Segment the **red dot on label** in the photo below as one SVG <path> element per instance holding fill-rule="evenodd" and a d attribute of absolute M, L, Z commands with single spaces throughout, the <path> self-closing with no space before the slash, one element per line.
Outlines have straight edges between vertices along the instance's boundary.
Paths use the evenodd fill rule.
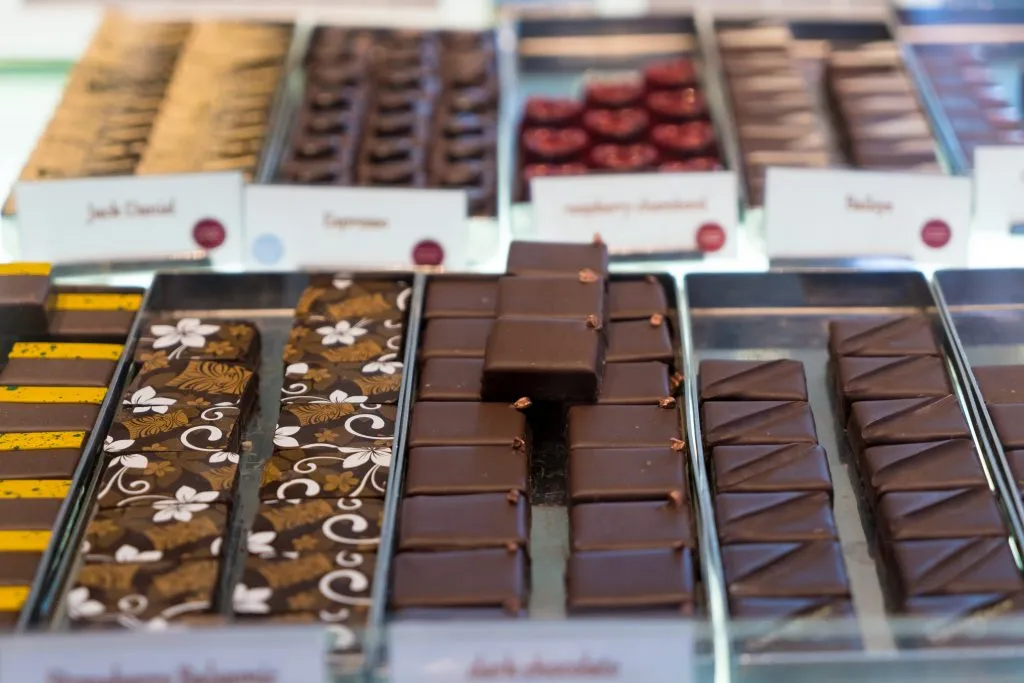
<path fill-rule="evenodd" d="M 921 239 L 924 244 L 929 247 L 938 249 L 946 246 L 951 241 L 952 233 L 950 226 L 945 222 L 938 219 L 934 219 L 925 223 L 921 230 Z"/>
<path fill-rule="evenodd" d="M 414 264 L 419 265 L 428 265 L 432 266 L 439 265 L 443 262 L 444 256 L 444 251 L 442 247 L 438 242 L 431 240 L 423 240 L 416 244 L 413 250 L 412 256 Z"/>
<path fill-rule="evenodd" d="M 722 249 L 726 241 L 726 235 L 724 229 L 719 225 L 715 223 L 706 223 L 699 227 L 696 234 L 696 241 L 698 249 L 703 252 L 714 252 Z"/>
<path fill-rule="evenodd" d="M 200 246 L 207 249 L 212 249 L 221 246 L 224 242 L 226 238 L 226 231 L 222 223 L 214 219 L 207 218 L 199 221 L 193 227 L 192 234 L 194 241 Z"/>

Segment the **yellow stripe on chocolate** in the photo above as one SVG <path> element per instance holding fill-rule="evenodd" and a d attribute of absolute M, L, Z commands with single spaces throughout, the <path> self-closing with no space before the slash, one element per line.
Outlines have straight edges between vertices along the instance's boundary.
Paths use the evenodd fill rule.
<path fill-rule="evenodd" d="M 45 551 L 51 538 L 51 531 L 36 530 L 26 531 L 7 530 L 0 532 L 0 552 L 7 551 Z"/>
<path fill-rule="evenodd" d="M 18 451 L 25 450 L 29 451 L 59 449 L 81 448 L 85 438 L 85 432 L 79 431 L 68 431 L 64 432 L 9 433 L 0 433 L 0 451 Z"/>
<path fill-rule="evenodd" d="M 14 344 L 8 358 L 35 359 L 61 359 L 118 360 L 123 352 L 123 345 L 117 344 L 89 343 L 53 343 L 41 342 L 29 343 L 24 342 Z"/>
<path fill-rule="evenodd" d="M 0 275 L 19 276 L 49 276 L 51 272 L 51 264 L 42 262 L 14 262 L 0 264 Z"/>
<path fill-rule="evenodd" d="M 27 599 L 30 588 L 29 586 L 0 586 L 0 611 L 16 611 L 21 609 Z"/>
<path fill-rule="evenodd" d="M 70 490 L 71 480 L 39 480 L 27 479 L 25 480 L 0 480 L 0 499 L 42 499 L 65 498 Z"/>
<path fill-rule="evenodd" d="M 107 388 L 66 387 L 48 387 L 14 386 L 0 386 L 0 403 L 80 404 L 98 404 L 102 402 Z"/>
<path fill-rule="evenodd" d="M 142 294 L 114 294 L 92 293 L 58 293 L 55 300 L 56 310 L 94 311 L 137 311 L 141 306 Z"/>

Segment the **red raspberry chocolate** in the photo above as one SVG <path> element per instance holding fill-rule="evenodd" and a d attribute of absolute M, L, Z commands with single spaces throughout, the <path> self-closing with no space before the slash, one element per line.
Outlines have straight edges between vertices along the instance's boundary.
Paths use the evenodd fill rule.
<path fill-rule="evenodd" d="M 683 89 L 659 91 L 652 93 L 647 97 L 646 104 L 653 117 L 660 122 L 682 122 L 706 118 L 708 114 L 708 109 L 706 101 L 702 93 L 694 88 L 683 88 Z"/>
<path fill-rule="evenodd" d="M 694 86 L 697 82 L 697 75 L 694 63 L 690 59 L 681 58 L 679 59 L 662 61 L 651 64 L 644 69 L 644 80 L 648 90 L 655 90 L 674 89 Z"/>
<path fill-rule="evenodd" d="M 715 146 L 715 135 L 714 130 L 710 123 L 701 121 L 677 124 L 663 124 L 655 126 L 652 131 L 651 140 L 668 158 L 684 158 L 694 156 L 706 156 Z"/>
<path fill-rule="evenodd" d="M 588 111 L 584 116 L 584 126 L 595 140 L 601 142 L 627 143 L 636 141 L 643 136 L 647 129 L 649 122 L 649 117 L 644 110 L 636 108 L 625 108 L 623 109 L 603 109 Z"/>
<path fill-rule="evenodd" d="M 609 108 L 613 109 L 633 106 L 640 102 L 643 92 L 639 83 L 627 82 L 599 82 L 587 84 L 585 97 L 587 106 L 594 108 Z"/>
<path fill-rule="evenodd" d="M 528 130 L 523 133 L 523 145 L 531 161 L 548 162 L 562 162 L 576 160 L 585 150 L 589 144 L 589 139 L 586 133 L 582 129 L 576 128 L 559 129 L 555 128 L 537 128 Z"/>
<path fill-rule="evenodd" d="M 694 157 L 694 158 L 683 160 L 674 160 L 666 162 L 660 165 L 658 170 L 669 172 L 692 172 L 713 171 L 722 170 L 723 167 L 718 159 L 714 157 Z"/>
<path fill-rule="evenodd" d="M 590 156 L 592 166 L 599 169 L 617 171 L 638 171 L 652 168 L 658 163 L 658 153 L 652 146 L 645 143 L 640 144 L 623 145 L 605 144 L 595 146 Z"/>
<path fill-rule="evenodd" d="M 577 123 L 581 115 L 583 107 L 581 103 L 571 99 L 534 97 L 528 100 L 525 107 L 525 124 L 531 126 L 553 127 L 568 126 Z"/>
<path fill-rule="evenodd" d="M 533 178 L 543 176 L 555 176 L 578 175 L 586 174 L 588 169 L 585 164 L 578 162 L 572 162 L 563 164 L 532 164 L 525 166 L 522 172 L 524 182 L 528 184 Z"/>

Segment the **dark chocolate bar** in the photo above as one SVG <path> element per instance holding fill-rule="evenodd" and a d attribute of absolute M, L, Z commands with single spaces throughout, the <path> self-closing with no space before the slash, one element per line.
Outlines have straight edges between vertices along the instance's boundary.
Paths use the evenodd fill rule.
<path fill-rule="evenodd" d="M 794 360 L 779 359 L 766 361 L 724 360 L 704 360 L 699 365 L 700 396 L 701 400 L 788 401 L 807 401 L 806 380 L 802 363 Z"/>
<path fill-rule="evenodd" d="M 714 502 L 719 538 L 723 544 L 752 542 L 761 543 L 826 540 L 839 538 L 832 512 L 830 496 L 826 492 L 798 491 L 792 492 L 749 493 L 720 493 L 715 497 Z"/>
<path fill-rule="evenodd" d="M 567 572 L 568 608 L 574 612 L 580 612 L 629 609 L 634 610 L 662 609 L 684 615 L 692 614 L 695 602 L 694 572 L 692 550 L 686 547 L 673 549 L 623 550 L 575 552 L 569 556 Z"/>
<path fill-rule="evenodd" d="M 611 502 L 576 504 L 571 509 L 572 552 L 600 550 L 641 550 L 645 549 L 695 547 L 696 541 L 688 500 L 684 491 L 676 490 L 667 499 L 650 501 Z"/>
<path fill-rule="evenodd" d="M 529 507 L 525 498 L 519 491 L 435 496 L 406 496 L 403 501 L 399 525 L 399 551 L 430 550 L 452 550 L 497 547 L 508 548 L 526 546 L 529 533 Z"/>
<path fill-rule="evenodd" d="M 826 453 L 820 445 L 808 443 L 778 445 L 717 446 L 710 452 L 716 490 L 721 492 L 825 491 L 832 492 L 832 482 Z"/>

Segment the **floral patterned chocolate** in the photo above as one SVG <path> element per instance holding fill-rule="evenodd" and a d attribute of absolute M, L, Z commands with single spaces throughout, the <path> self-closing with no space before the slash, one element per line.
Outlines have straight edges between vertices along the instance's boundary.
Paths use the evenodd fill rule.
<path fill-rule="evenodd" d="M 248 536 L 247 548 L 249 553 L 267 557 L 297 557 L 300 553 L 339 551 L 347 548 L 360 551 L 373 550 L 379 545 L 383 516 L 383 500 L 345 498 L 325 499 L 296 499 L 267 501 L 261 504 Z"/>
<path fill-rule="evenodd" d="M 239 364 L 193 359 L 189 360 L 169 361 L 158 359 L 144 363 L 128 387 L 123 398 L 123 405 L 135 414 L 166 413 L 171 406 L 182 404 L 201 407 L 217 404 L 245 405 L 249 403 L 255 393 L 254 373 Z"/>
<path fill-rule="evenodd" d="M 364 404 L 397 403 L 402 381 L 401 363 L 380 363 L 335 365 L 303 362 L 289 364 L 285 369 L 285 382 L 282 388 L 282 403 L 341 403 Z M 393 372 L 377 372 L 382 368 L 394 368 Z M 363 372 L 368 365 L 372 372 Z"/>
<path fill-rule="evenodd" d="M 396 320 L 376 320 L 362 318 L 352 321 L 344 320 L 336 323 L 317 326 L 297 325 L 292 329 L 284 353 L 285 363 L 321 363 L 335 365 L 349 365 L 368 375 L 384 374 L 392 375 L 401 373 L 402 323 Z"/>
<path fill-rule="evenodd" d="M 136 413 L 130 408 L 124 408 L 117 413 L 109 430 L 104 450 L 108 452 L 135 451 L 147 452 L 152 451 L 179 452 L 186 451 L 225 452 L 238 453 L 241 428 L 239 417 L 240 410 L 237 406 L 216 404 L 205 408 L 190 406 L 169 406 L 167 412 Z"/>
<path fill-rule="evenodd" d="M 354 279 L 350 276 L 341 274 L 331 277 L 329 282 L 315 277 L 313 284 L 303 292 L 296 307 L 296 320 L 323 321 L 335 322 L 356 318 L 371 318 L 375 319 L 404 317 L 412 291 L 409 282 L 397 280 L 370 280 Z"/>
<path fill-rule="evenodd" d="M 134 630 L 166 630 L 175 624 L 204 614 L 209 611 L 217 582 L 219 564 L 215 559 L 182 562 L 120 563 L 85 564 L 82 568 L 73 587 L 65 597 L 65 607 L 72 626 L 77 628 L 118 627 Z"/>
<path fill-rule="evenodd" d="M 223 505 L 209 505 L 212 499 L 209 493 L 199 493 L 189 487 L 181 487 L 174 496 L 152 502 L 150 506 L 139 506 L 99 510 L 87 526 L 82 552 L 88 562 L 106 562 L 131 563 L 210 558 L 218 555 L 227 523 L 229 508 Z"/>
<path fill-rule="evenodd" d="M 210 498 L 209 502 L 229 503 L 233 499 L 235 482 L 237 477 L 239 457 L 237 453 L 223 451 L 166 453 L 162 452 L 108 451 L 108 460 L 97 498 L 100 508 L 148 505 L 158 501 L 175 499 L 183 488 Z"/>
<path fill-rule="evenodd" d="M 155 362 L 183 359 L 218 360 L 244 363 L 253 367 L 259 360 L 259 336 L 256 328 L 250 321 L 204 320 L 192 317 L 177 319 L 158 319 L 145 326 L 136 349 L 135 359 L 140 362 Z"/>

